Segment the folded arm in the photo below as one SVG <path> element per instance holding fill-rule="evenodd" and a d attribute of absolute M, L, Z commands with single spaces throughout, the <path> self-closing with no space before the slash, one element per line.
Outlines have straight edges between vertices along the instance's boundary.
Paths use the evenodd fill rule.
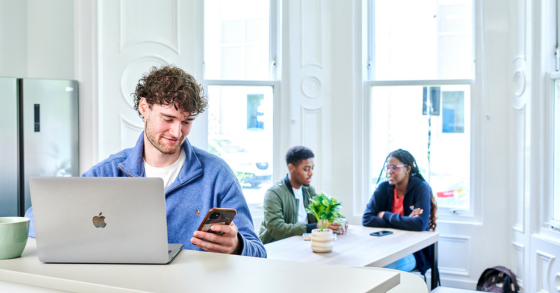
<path fill-rule="evenodd" d="M 363 217 L 362 222 L 363 226 L 372 227 L 384 227 L 382 228 L 388 227 L 385 219 L 379 217 L 377 213 L 381 212 L 383 200 L 382 195 L 380 188 L 377 188 L 366 207 Z"/>

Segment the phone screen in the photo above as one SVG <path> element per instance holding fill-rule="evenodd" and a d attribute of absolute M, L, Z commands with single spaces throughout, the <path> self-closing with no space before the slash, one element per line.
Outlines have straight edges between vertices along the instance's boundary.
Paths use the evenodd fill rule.
<path fill-rule="evenodd" d="M 383 231 L 379 231 L 371 233 L 369 234 L 372 236 L 377 236 L 379 237 L 389 235 L 394 233 L 392 231 L 388 231 L 384 230 Z"/>
<path fill-rule="evenodd" d="M 200 231 L 217 234 L 218 235 L 223 235 L 223 232 L 214 231 L 210 230 L 212 225 L 229 225 L 232 221 L 236 214 L 236 211 L 232 209 L 211 209 L 206 216 L 203 222 L 199 228 L 199 232 Z"/>

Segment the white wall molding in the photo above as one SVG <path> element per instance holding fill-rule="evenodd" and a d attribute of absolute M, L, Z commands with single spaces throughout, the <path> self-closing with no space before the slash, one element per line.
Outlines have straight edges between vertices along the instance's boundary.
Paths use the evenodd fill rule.
<path fill-rule="evenodd" d="M 525 70 L 526 64 L 526 44 L 527 38 L 526 33 L 527 29 L 526 16 L 526 0 L 515 0 L 510 7 L 511 13 L 510 12 L 513 39 L 511 47 L 513 51 L 511 56 L 513 56 L 511 68 L 512 76 L 513 93 L 512 98 L 513 107 L 517 109 L 521 108 L 526 102 L 526 95 L 522 95 L 524 94 L 527 81 L 526 80 Z"/>
<path fill-rule="evenodd" d="M 315 167 L 313 186 L 319 191 L 327 192 L 340 199 L 341 195 L 331 193 L 332 180 L 331 133 L 331 76 L 325 73 L 330 72 L 331 57 L 329 40 L 331 31 L 331 24 L 323 19 L 328 19 L 331 2 L 315 0 L 282 1 L 284 10 L 281 15 L 288 15 L 284 18 L 282 40 L 282 78 L 283 96 L 289 97 L 289 112 L 291 124 L 287 148 L 297 145 L 303 145 L 312 149 L 315 154 Z M 287 149 L 283 149 L 283 155 Z"/>
<path fill-rule="evenodd" d="M 138 139 L 140 134 L 144 129 L 144 125 L 139 125 L 129 120 L 122 115 L 120 116 L 121 144 L 121 149 L 129 148 L 134 146 Z"/>
<path fill-rule="evenodd" d="M 322 135 L 323 131 L 322 122 L 322 109 L 319 107 L 308 107 L 302 104 L 301 107 L 301 114 L 300 118 L 301 124 L 301 144 L 311 149 L 315 155 L 315 165 L 323 159 L 322 148 Z M 315 183 L 313 184 L 319 193 L 322 189 L 321 179 L 323 176 L 318 171 L 313 175 Z"/>
<path fill-rule="evenodd" d="M 520 108 L 516 108 L 512 105 L 513 109 L 511 117 L 512 117 L 511 128 L 511 140 L 512 142 L 510 146 L 511 165 L 510 172 L 511 172 L 510 183 L 512 187 L 511 193 L 511 202 L 513 205 L 511 217 L 513 224 L 512 229 L 523 234 L 525 230 L 525 188 L 526 180 L 525 176 L 526 168 L 526 128 L 527 118 L 526 111 L 527 107 L 524 103 Z"/>
<path fill-rule="evenodd" d="M 301 67 L 303 68 L 309 66 L 315 66 L 322 69 L 322 40 L 321 36 L 322 32 L 321 13 L 321 0 L 300 0 L 300 13 L 301 35 L 300 43 L 301 41 L 300 49 Z"/>
<path fill-rule="evenodd" d="M 551 274 L 551 267 L 554 260 L 555 256 L 536 249 L 536 286 L 537 292 L 542 293 L 547 293 L 551 292 L 550 287 L 551 280 L 548 279 L 552 277 Z"/>
<path fill-rule="evenodd" d="M 518 284 L 520 288 L 523 288 L 524 271 L 525 265 L 525 245 L 522 244 L 514 241 L 512 242 L 514 257 L 511 259 L 513 260 L 512 269 L 516 276 Z"/>
<path fill-rule="evenodd" d="M 75 60 L 74 65 L 75 78 L 79 83 L 79 152 L 80 174 L 86 171 L 100 160 L 99 147 L 99 34 L 98 29 L 100 25 L 99 20 L 99 8 L 97 0 L 89 1 L 74 1 L 74 48 L 75 52 L 74 56 Z"/>
<path fill-rule="evenodd" d="M 310 76 L 303 79 L 301 86 L 302 93 L 307 97 L 311 99 L 318 98 L 321 93 L 321 81 L 316 77 L 314 76 Z"/>
<path fill-rule="evenodd" d="M 521 97 L 523 94 L 525 90 L 526 84 L 526 79 L 525 74 L 523 70 L 518 70 L 514 72 L 513 77 L 513 92 L 516 97 Z"/>
<path fill-rule="evenodd" d="M 180 33 L 179 0 L 160 0 L 152 3 L 146 2 L 141 5 L 145 8 L 149 5 L 155 5 L 159 9 L 167 9 L 169 13 L 165 14 L 155 13 L 151 9 L 137 9 L 127 10 L 128 7 L 136 8 L 139 4 L 131 0 L 121 0 L 120 3 L 120 29 L 121 33 L 120 44 L 120 49 L 122 53 L 129 47 L 143 43 L 155 43 L 166 47 L 179 54 L 180 50 L 179 46 L 180 42 L 179 39 Z M 157 22 L 161 26 L 166 25 L 166 28 L 153 26 L 153 22 L 146 22 L 142 21 L 142 17 L 147 15 L 136 15 L 127 13 L 138 13 L 139 11 L 148 14 L 150 18 L 160 17 Z M 170 34 L 168 38 L 164 37 L 166 34 Z M 131 1 L 130 5 L 126 4 L 127 1 Z M 153 29 L 159 29 L 156 31 Z"/>
<path fill-rule="evenodd" d="M 469 277 L 471 253 L 472 253 L 470 236 L 461 236 L 440 234 L 439 245 L 439 270 L 441 274 L 448 275 L 452 275 Z M 459 264 L 458 266 L 451 266 L 450 263 Z M 461 251 L 461 254 L 453 253 L 456 251 Z"/>
<path fill-rule="evenodd" d="M 130 127 L 118 128 L 123 125 L 122 117 L 134 122 L 130 125 L 141 124 L 138 114 L 133 108 L 133 100 L 131 95 L 134 91 L 139 79 L 154 66 L 173 64 L 194 75 L 201 83 L 202 73 L 202 33 L 203 13 L 201 0 L 168 0 L 160 1 L 138 0 L 123 0 L 119 1 L 100 1 L 100 22 L 98 26 L 100 31 L 99 54 L 100 85 L 99 106 L 100 160 L 121 150 L 123 145 L 128 145 L 129 138 L 123 137 L 133 132 Z M 192 141 L 199 146 L 208 138 L 196 126 L 205 122 L 205 113 L 198 118 L 192 131 Z"/>
<path fill-rule="evenodd" d="M 150 66 L 157 65 L 159 66 L 171 63 L 163 58 L 162 56 L 152 55 L 138 58 L 128 63 L 122 73 L 121 78 L 121 90 L 122 96 L 126 103 L 132 108 L 134 108 L 134 102 L 132 97 L 130 94 L 134 92 L 139 79 L 147 70 Z"/>

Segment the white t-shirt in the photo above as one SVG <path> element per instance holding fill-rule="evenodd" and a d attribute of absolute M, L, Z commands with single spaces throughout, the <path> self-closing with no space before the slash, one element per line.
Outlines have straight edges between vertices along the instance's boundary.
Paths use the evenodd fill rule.
<path fill-rule="evenodd" d="M 305 223 L 309 222 L 308 221 L 307 216 L 307 212 L 305 211 L 304 204 L 302 187 L 301 187 L 298 189 L 292 188 L 296 199 L 299 199 L 298 218 L 298 222 Z"/>
<path fill-rule="evenodd" d="M 146 177 L 159 177 L 163 179 L 164 183 L 164 190 L 173 182 L 174 182 L 183 166 L 185 161 L 186 155 L 182 147 L 181 152 L 179 158 L 171 165 L 165 167 L 157 168 L 159 167 L 154 167 L 150 165 L 144 160 L 144 165 L 145 173 Z"/>

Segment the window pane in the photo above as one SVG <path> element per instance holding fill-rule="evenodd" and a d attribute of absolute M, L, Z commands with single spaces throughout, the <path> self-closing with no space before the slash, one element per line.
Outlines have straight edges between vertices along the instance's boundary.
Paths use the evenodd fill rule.
<path fill-rule="evenodd" d="M 273 155 L 273 89 L 269 86 L 209 86 L 208 90 L 209 102 L 208 112 L 209 118 L 209 124 L 208 151 L 224 159 L 235 173 L 241 185 L 248 204 L 263 202 L 265 191 L 272 185 Z"/>
<path fill-rule="evenodd" d="M 470 209 L 470 85 L 453 85 L 449 86 L 380 86 L 372 88 L 372 170 L 373 174 L 371 190 L 375 190 L 377 181 L 381 182 L 385 180 L 386 173 L 380 174 L 387 155 L 392 151 L 402 149 L 409 151 L 416 159 L 421 174 L 431 186 L 439 207 L 447 207 L 459 209 Z M 430 155 L 428 155 L 428 146 L 430 142 Z"/>
<path fill-rule="evenodd" d="M 560 220 L 560 80 L 556 80 L 555 83 L 555 136 L 554 159 L 554 195 L 553 202 L 554 206 L 553 217 L 554 220 Z"/>
<path fill-rule="evenodd" d="M 381 80 L 445 79 L 473 78 L 474 66 L 472 33 L 473 27 L 472 0 L 430 0 L 426 1 L 410 0 L 375 0 L 374 5 L 375 38 L 374 43 L 374 79 Z"/>
<path fill-rule="evenodd" d="M 259 0 L 205 0 L 205 27 L 204 31 L 205 47 L 205 78 L 212 79 L 269 79 L 269 1 Z"/>

